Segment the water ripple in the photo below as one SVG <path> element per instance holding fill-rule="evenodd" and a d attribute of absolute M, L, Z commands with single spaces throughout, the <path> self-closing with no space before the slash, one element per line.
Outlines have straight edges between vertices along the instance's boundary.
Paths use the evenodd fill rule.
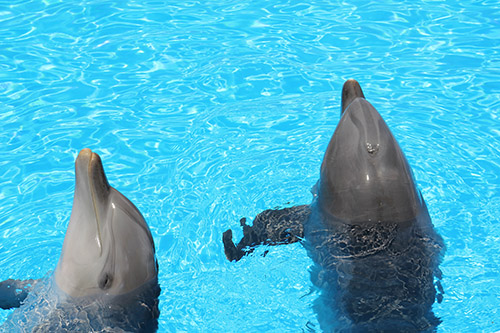
<path fill-rule="evenodd" d="M 343 80 L 354 77 L 361 82 L 366 95 L 388 123 L 407 154 L 436 226 L 447 242 L 448 252 L 442 265 L 446 296 L 434 311 L 445 319 L 439 330 L 496 330 L 491 320 L 499 307 L 494 295 L 499 294 L 498 232 L 500 155 L 498 147 L 500 108 L 500 20 L 500 8 L 495 1 L 402 1 L 350 3 L 338 1 L 293 2 L 289 1 L 191 1 L 174 4 L 170 1 L 15 1 L 0 7 L 0 120 L 2 124 L 0 170 L 0 258 L 3 278 L 40 277 L 55 266 L 71 209 L 74 159 L 81 148 L 89 147 L 101 154 L 110 183 L 135 202 L 150 224 L 156 242 L 161 270 L 162 298 L 160 324 L 162 331 L 178 329 L 211 330 L 233 327 L 243 330 L 298 328 L 318 325 L 311 304 L 317 296 L 309 293 L 308 258 L 301 246 L 270 249 L 268 257 L 255 256 L 236 266 L 225 261 L 219 235 L 227 228 L 238 228 L 241 216 L 252 218 L 266 208 L 309 203 L 311 186 L 316 182 L 324 151 L 339 118 L 340 91 Z"/>

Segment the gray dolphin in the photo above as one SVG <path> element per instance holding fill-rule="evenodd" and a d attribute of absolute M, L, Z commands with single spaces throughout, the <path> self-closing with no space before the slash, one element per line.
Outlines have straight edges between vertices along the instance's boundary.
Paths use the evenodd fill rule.
<path fill-rule="evenodd" d="M 341 118 L 326 150 L 321 167 L 319 180 L 313 190 L 314 198 L 311 204 L 275 210 L 266 210 L 258 215 L 249 227 L 243 218 L 241 222 L 244 235 L 236 247 L 233 242 L 231 229 L 223 234 L 225 253 L 229 260 L 239 260 L 260 244 L 277 245 L 290 243 L 302 240 L 315 264 L 311 272 L 311 280 L 321 291 L 321 296 L 314 305 L 323 330 L 366 332 L 397 331 L 402 332 L 433 331 L 440 321 L 432 312 L 432 305 L 437 297 L 439 302 L 443 292 L 440 283 L 434 284 L 434 278 L 440 279 L 441 275 L 438 267 L 444 250 L 443 241 L 434 229 L 422 196 L 416 186 L 412 171 L 401 148 L 377 110 L 366 100 L 358 82 L 350 79 L 344 85 L 342 93 Z"/>
<path fill-rule="evenodd" d="M 9 317 L 2 327 L 3 331 L 14 332 L 32 331 L 36 332 L 105 331 L 121 332 L 125 331 L 142 332 L 151 332 L 157 329 L 159 287 L 157 277 L 158 270 L 153 239 L 148 226 L 136 206 L 123 195 L 108 184 L 100 157 L 89 149 L 83 149 L 79 154 L 75 164 L 76 182 L 72 212 L 59 261 L 54 273 L 45 279 L 24 281 L 8 280 L 0 283 L 0 308 L 18 307 Z"/>
<path fill-rule="evenodd" d="M 421 197 L 416 187 L 411 169 L 402 150 L 385 122 L 375 108 L 365 98 L 357 81 L 351 80 L 346 82 L 343 89 L 342 116 L 324 155 L 318 187 L 318 204 L 324 213 L 339 219 L 348 220 L 350 224 L 372 221 L 391 221 L 398 222 L 407 221 L 417 216 L 422 203 Z"/>

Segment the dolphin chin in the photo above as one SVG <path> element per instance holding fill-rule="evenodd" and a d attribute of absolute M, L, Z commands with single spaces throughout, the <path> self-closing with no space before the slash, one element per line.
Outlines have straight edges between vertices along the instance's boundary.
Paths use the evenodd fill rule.
<path fill-rule="evenodd" d="M 311 280 L 322 291 L 314 306 L 322 329 L 326 331 L 373 332 L 413 332 L 434 330 L 440 322 L 431 309 L 436 298 L 440 302 L 443 291 L 439 281 L 441 273 L 438 267 L 445 247 L 442 239 L 434 229 L 423 198 L 416 186 L 413 174 L 404 154 L 389 128 L 378 112 L 366 99 L 357 80 L 349 80 L 343 85 L 341 111 L 342 115 L 325 153 L 312 204 L 281 209 L 267 210 L 257 215 L 251 227 L 242 220 L 243 237 L 237 245 L 233 243 L 231 229 L 224 232 L 223 239 L 225 254 L 229 260 L 239 260 L 260 244 L 276 245 L 292 243 L 301 240 L 315 264 L 311 271 Z"/>
<path fill-rule="evenodd" d="M 107 331 L 111 330 L 124 331 L 151 332 L 157 329 L 159 287 L 157 277 L 158 270 L 153 239 L 149 228 L 138 208 L 122 194 L 108 184 L 100 156 L 88 149 L 83 149 L 78 155 L 75 165 L 75 175 L 76 181 L 72 211 L 58 264 L 53 275 L 45 279 L 24 281 L 8 280 L 0 283 L 0 305 L 4 308 L 17 307 L 3 327 L 7 332 L 12 329 L 26 331 Z"/>

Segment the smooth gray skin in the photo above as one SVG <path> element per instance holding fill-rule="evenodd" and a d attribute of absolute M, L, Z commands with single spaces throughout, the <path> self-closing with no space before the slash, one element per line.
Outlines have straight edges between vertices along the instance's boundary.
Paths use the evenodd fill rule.
<path fill-rule="evenodd" d="M 322 212 L 353 224 L 370 222 L 389 221 L 398 222 L 411 220 L 417 216 L 422 205 L 419 193 L 416 187 L 411 169 L 399 145 L 385 122 L 375 108 L 363 98 L 363 94 L 357 82 L 347 81 L 344 87 L 342 106 L 343 114 L 327 148 L 321 168 L 321 173 L 318 190 L 318 202 Z"/>
<path fill-rule="evenodd" d="M 59 261 L 54 274 L 44 279 L 33 281 L 6 280 L 0 283 L 0 308 L 18 307 L 1 328 L 6 331 L 28 331 L 32 332 L 65 331 L 116 331 L 151 332 L 157 329 L 159 287 L 157 279 L 158 268 L 155 256 L 155 249 L 151 233 L 142 215 L 133 203 L 119 192 L 110 186 L 107 180 L 100 157 L 89 149 L 83 149 L 79 154 L 75 164 L 76 182 L 72 212 Z"/>
<path fill-rule="evenodd" d="M 58 287 L 71 296 L 78 297 L 102 293 L 117 295 L 128 293 L 149 281 L 157 277 L 157 270 L 154 243 L 149 229 L 141 213 L 126 197 L 109 185 L 103 167 L 100 157 L 89 149 L 83 149 L 79 154 L 75 164 L 76 182 L 73 207 L 71 216 L 58 265 L 55 272 L 55 280 Z"/>
<path fill-rule="evenodd" d="M 354 100 L 355 99 L 359 97 L 365 98 L 365 97 L 362 90 L 360 85 L 356 80 L 352 79 L 350 79 L 345 82 L 343 86 L 341 98 L 341 113 L 342 115 L 347 108 Z"/>

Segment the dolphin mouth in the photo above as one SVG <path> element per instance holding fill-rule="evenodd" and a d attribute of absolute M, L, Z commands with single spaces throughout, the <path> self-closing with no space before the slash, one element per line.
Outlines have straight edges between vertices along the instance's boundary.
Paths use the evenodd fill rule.
<path fill-rule="evenodd" d="M 100 255 L 102 252 L 102 241 L 101 230 L 103 226 L 101 222 L 101 216 L 106 212 L 102 211 L 104 206 L 103 204 L 106 199 L 109 192 L 110 186 L 105 175 L 101 159 L 99 155 L 91 151 L 91 149 L 85 148 L 80 151 L 76 161 L 76 168 L 77 186 L 82 186 L 88 190 L 90 209 L 93 210 L 96 223 L 96 238 L 95 240 L 99 248 Z"/>
<path fill-rule="evenodd" d="M 101 224 L 100 222 L 98 209 L 96 203 L 96 193 L 95 186 L 93 186 L 92 179 L 93 181 L 92 174 L 93 167 L 92 160 L 96 161 L 94 155 L 98 155 L 90 151 L 90 153 L 91 153 L 88 164 L 88 176 L 90 191 L 91 199 L 94 211 L 95 216 L 97 233 L 96 234 L 96 241 L 98 245 L 99 249 L 100 255 L 102 255 L 102 245 L 101 228 Z"/>

